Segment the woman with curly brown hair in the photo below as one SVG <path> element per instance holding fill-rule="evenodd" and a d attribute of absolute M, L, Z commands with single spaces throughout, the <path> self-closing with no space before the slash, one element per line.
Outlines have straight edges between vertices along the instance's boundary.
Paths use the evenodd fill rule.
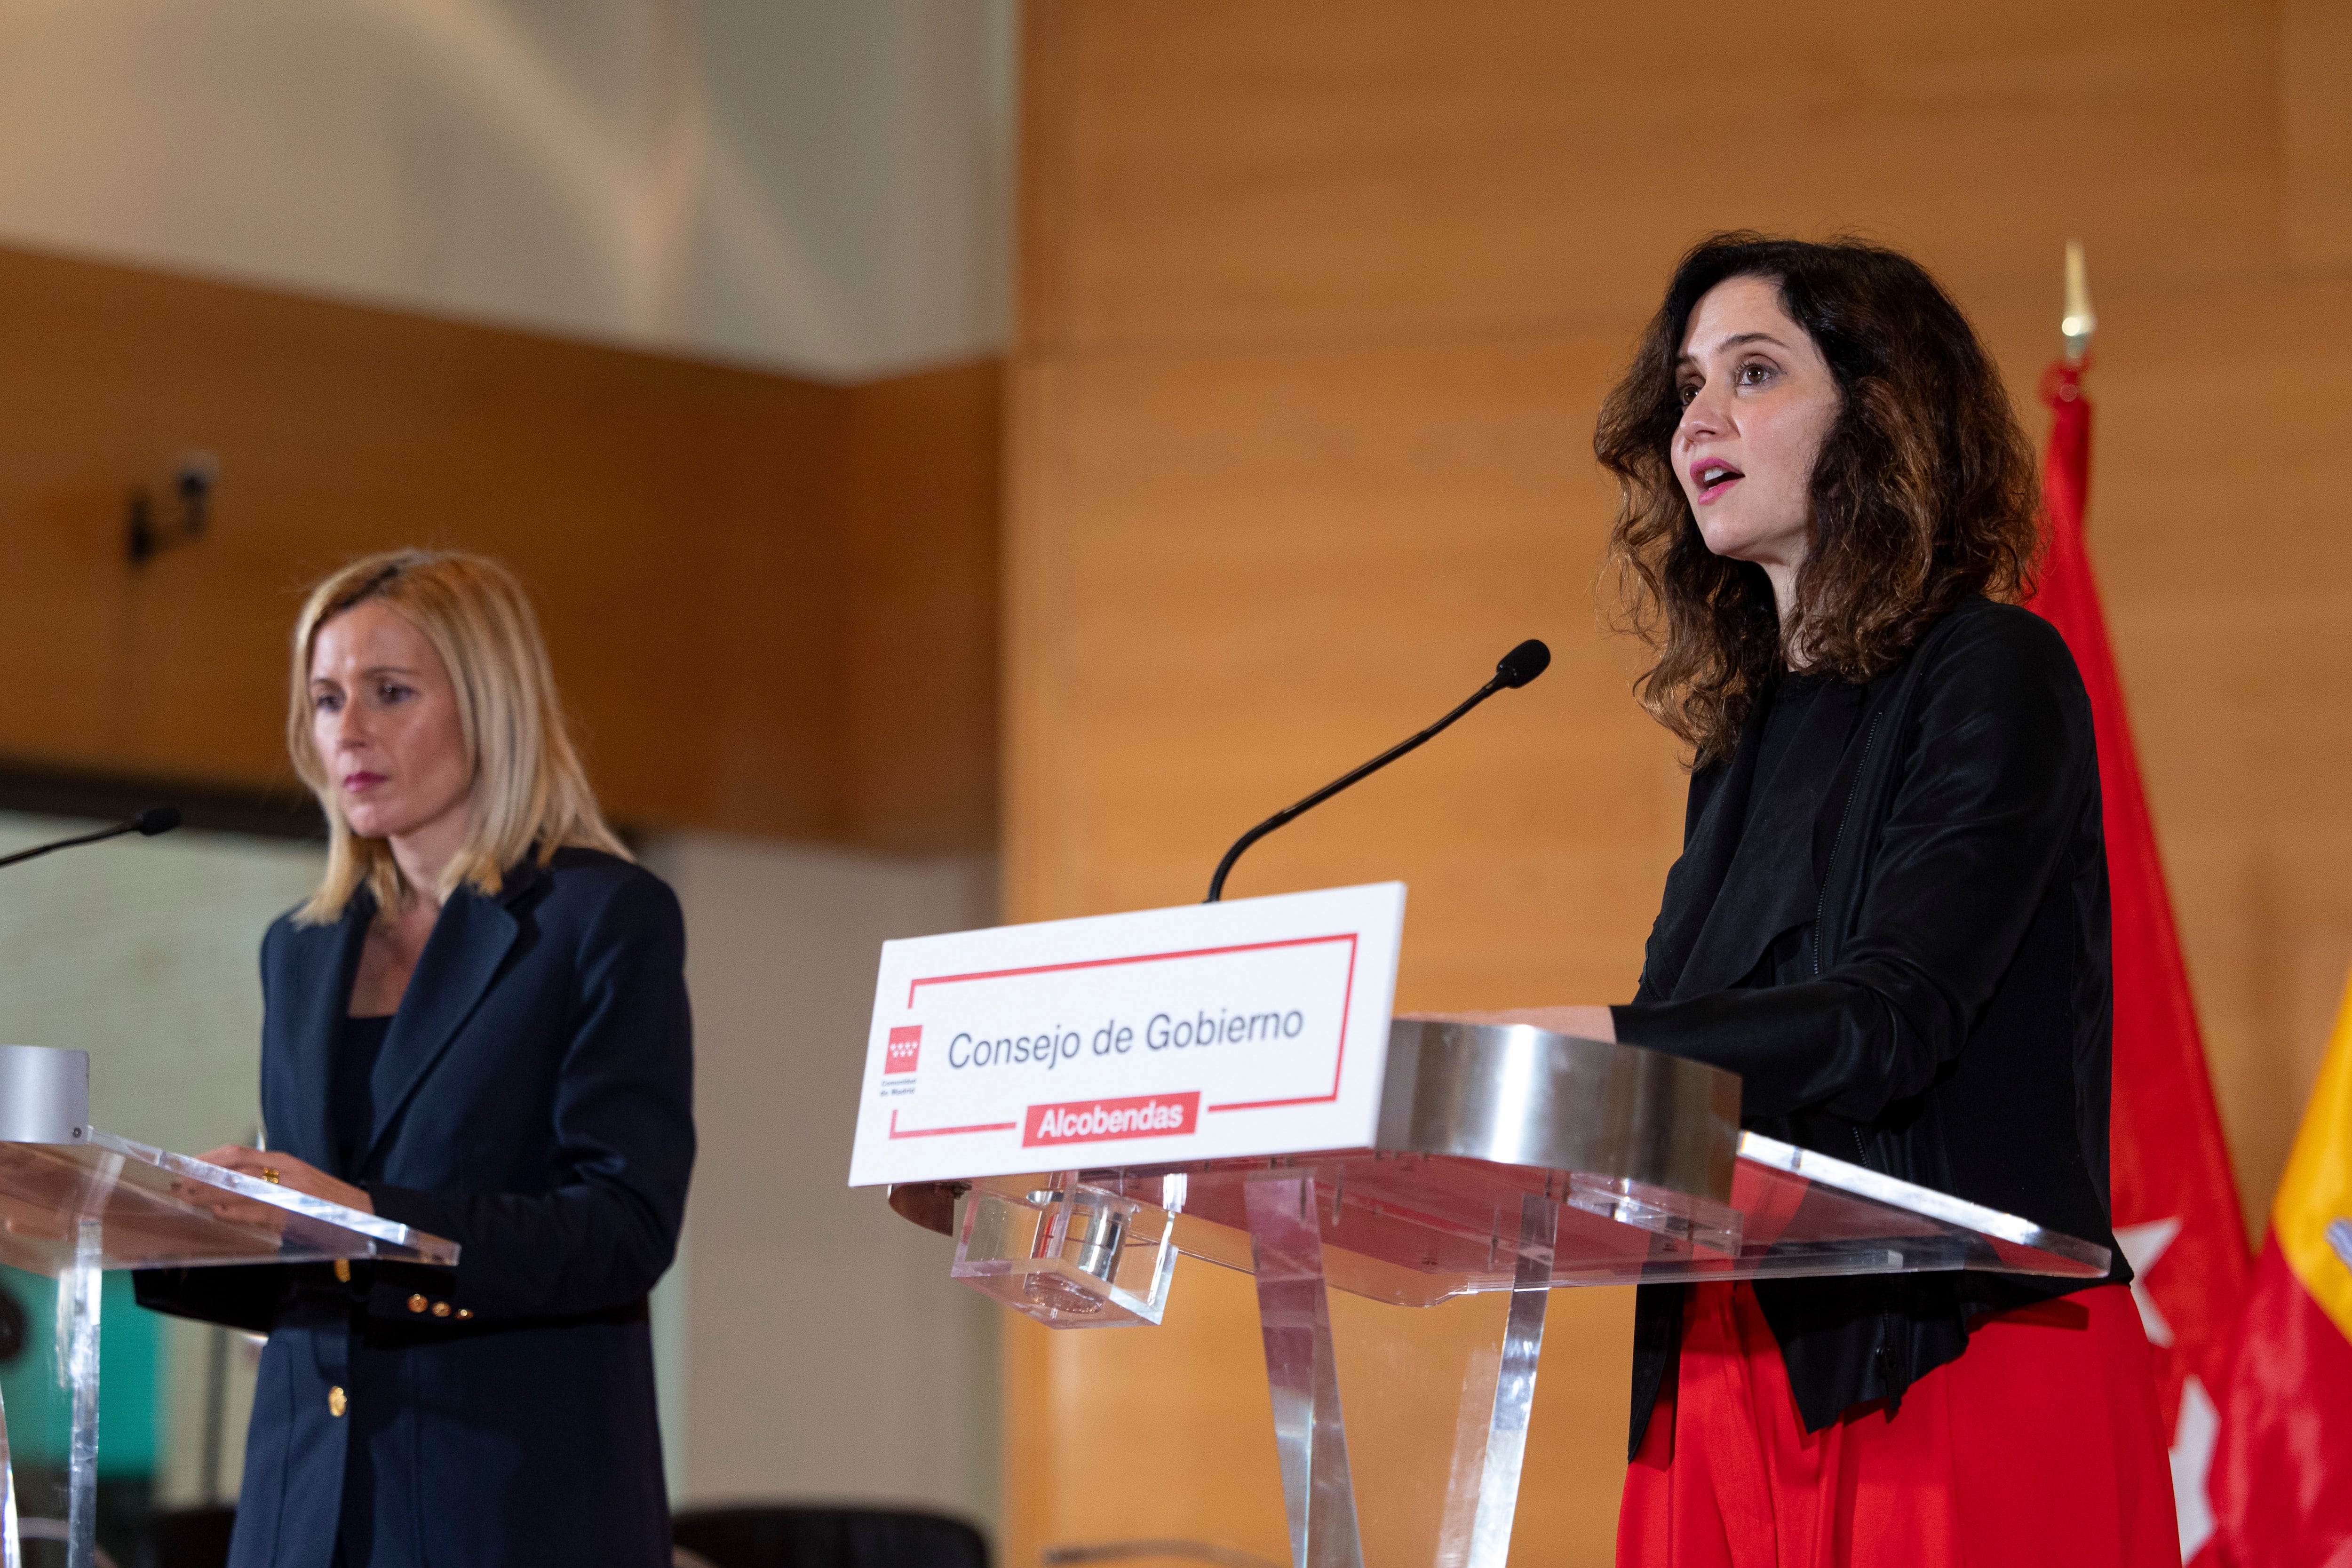
<path fill-rule="evenodd" d="M 2069 651 L 2052 626 L 2014 604 L 2036 556 L 2033 461 L 1993 365 L 1958 309 L 1916 262 L 1875 246 L 1716 236 L 1685 256 L 1596 429 L 1596 453 L 1622 486 L 1612 546 L 1636 625 L 1657 653 L 1639 695 L 1693 752 L 1684 852 L 1669 873 L 1635 1001 L 1617 1007 L 1540 1008 L 1509 1017 L 1706 1061 L 1741 1074 L 1749 1128 L 2114 1247 L 2106 1179 L 2111 999 L 2106 876 L 2091 710 Z M 2178 1564 L 2172 1498 L 2147 1348 L 2121 1259 L 2101 1282 L 1954 1272 L 1643 1288 L 1637 1300 L 1631 1457 L 1620 1521 L 1620 1564 Z"/>

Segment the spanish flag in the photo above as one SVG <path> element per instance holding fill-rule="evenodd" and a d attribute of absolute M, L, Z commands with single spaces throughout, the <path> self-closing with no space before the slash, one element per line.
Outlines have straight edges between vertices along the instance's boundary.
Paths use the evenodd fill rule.
<path fill-rule="evenodd" d="M 2244 1311 L 2222 1404 L 2220 1442 L 2209 1482 L 2219 1531 L 2205 1562 L 2234 1568 L 2336 1568 L 2352 1562 L 2352 988 L 2348 991 L 2273 1209 L 2270 1230 Z"/>

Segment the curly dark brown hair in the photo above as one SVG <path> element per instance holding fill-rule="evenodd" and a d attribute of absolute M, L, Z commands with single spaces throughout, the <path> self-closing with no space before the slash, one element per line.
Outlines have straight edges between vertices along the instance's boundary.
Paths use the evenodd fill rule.
<path fill-rule="evenodd" d="M 1729 753 L 1758 693 L 1795 646 L 1808 667 L 1862 683 L 1901 661 L 1935 620 L 1970 593 L 2013 600 L 2029 586 L 2040 546 L 2034 458 L 1997 371 L 1965 317 L 1924 267 L 1894 250 L 1850 239 L 1813 243 L 1733 231 L 1706 237 L 1683 258 L 1626 373 L 1603 403 L 1595 428 L 1595 455 L 1619 479 L 1621 500 L 1610 543 L 1629 623 L 1657 655 L 1635 689 L 1645 708 L 1693 747 L 1695 767 Z M 1675 370 L 1692 311 L 1716 284 L 1742 276 L 1775 280 L 1786 313 L 1809 334 L 1832 370 L 1843 403 L 1811 477 L 1811 541 L 1784 622 L 1762 567 L 1713 554 L 1672 468 L 1671 444 L 1684 411 Z"/>

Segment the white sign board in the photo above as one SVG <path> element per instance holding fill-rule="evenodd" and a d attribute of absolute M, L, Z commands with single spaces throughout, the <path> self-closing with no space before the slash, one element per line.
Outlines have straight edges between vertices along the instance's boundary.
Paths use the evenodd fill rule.
<path fill-rule="evenodd" d="M 849 1182 L 856 1185 L 1369 1146 L 1375 1134 L 1403 916 L 1405 886 L 1388 883 L 887 942 L 882 955 Z"/>

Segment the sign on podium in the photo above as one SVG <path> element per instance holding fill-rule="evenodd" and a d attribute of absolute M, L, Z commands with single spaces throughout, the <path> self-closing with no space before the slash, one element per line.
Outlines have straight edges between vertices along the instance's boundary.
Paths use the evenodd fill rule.
<path fill-rule="evenodd" d="M 856 1186 L 1011 1173 L 1057 1163 L 1180 1162 L 1370 1144 L 1377 1120 L 1404 909 L 1404 886 L 1388 883 L 892 941 L 883 948 L 850 1180 Z"/>

